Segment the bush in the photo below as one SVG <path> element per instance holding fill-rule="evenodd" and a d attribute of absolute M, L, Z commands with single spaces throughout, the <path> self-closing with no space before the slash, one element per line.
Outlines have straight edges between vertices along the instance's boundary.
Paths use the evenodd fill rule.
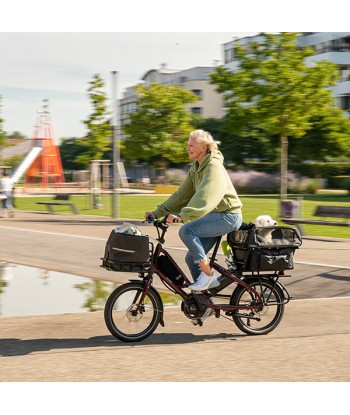
<path fill-rule="evenodd" d="M 343 175 L 339 176 L 328 177 L 327 182 L 329 188 L 340 189 L 342 189 L 342 184 L 344 180 L 345 179 L 350 178 L 350 176 L 346 175 Z"/>
<path fill-rule="evenodd" d="M 350 175 L 350 162 L 337 161 L 339 162 L 321 162 L 299 163 L 297 164 L 293 163 L 289 163 L 289 168 L 296 171 L 302 175 L 308 177 L 317 177 L 330 178 L 336 176 L 346 175 Z"/>
<path fill-rule="evenodd" d="M 280 189 L 280 174 L 278 173 L 272 174 L 250 170 L 246 171 L 241 170 L 236 172 L 228 171 L 230 177 L 238 193 L 252 193 L 256 194 L 279 193 Z M 292 172 L 288 172 L 288 193 L 305 194 L 315 194 L 320 188 L 324 186 L 324 180 L 320 179 L 313 179 L 302 177 Z"/>
<path fill-rule="evenodd" d="M 316 194 L 318 190 L 322 187 L 319 180 L 308 180 L 310 181 L 306 184 L 305 189 L 306 193 Z"/>
<path fill-rule="evenodd" d="M 261 162 L 255 161 L 245 161 L 245 165 L 247 169 L 257 171 L 269 173 L 275 173 L 279 171 L 280 167 L 279 163 L 273 162 L 265 162 L 259 161 Z"/>
<path fill-rule="evenodd" d="M 341 187 L 346 190 L 347 190 L 350 195 L 350 177 L 345 179 L 344 179 L 342 183 L 341 182 Z"/>
<path fill-rule="evenodd" d="M 288 180 L 288 188 L 289 192 L 293 193 L 306 194 L 316 194 L 319 189 L 324 187 L 324 180 L 322 179 L 299 178 L 296 176 L 292 177 L 294 176 L 289 175 Z"/>
<path fill-rule="evenodd" d="M 164 182 L 166 184 L 176 185 L 180 185 L 185 178 L 188 172 L 184 169 L 180 169 L 170 168 L 172 169 L 167 169 L 165 173 Z"/>
<path fill-rule="evenodd" d="M 274 193 L 278 192 L 279 184 L 279 174 L 271 174 L 249 170 L 247 171 L 238 171 L 236 172 L 228 171 L 230 177 L 234 186 L 239 193 L 245 192 L 256 193 Z"/>

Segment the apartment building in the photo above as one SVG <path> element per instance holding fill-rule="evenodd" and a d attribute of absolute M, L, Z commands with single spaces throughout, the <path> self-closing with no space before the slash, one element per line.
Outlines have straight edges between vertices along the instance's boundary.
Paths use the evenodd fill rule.
<path fill-rule="evenodd" d="M 183 89 L 194 92 L 198 97 L 198 101 L 187 106 L 188 110 L 205 118 L 221 118 L 224 113 L 222 96 L 216 92 L 215 86 L 210 84 L 208 75 L 214 71 L 216 67 L 196 67 L 184 70 L 168 69 L 164 63 L 160 68 L 147 71 L 140 79 L 140 83 L 147 85 L 154 82 L 166 85 L 180 85 Z M 336 86 L 331 88 L 333 94 L 336 99 L 336 105 L 344 110 L 350 110 L 350 32 L 302 32 L 298 39 L 298 45 L 303 46 L 312 46 L 316 54 L 306 60 L 310 64 L 314 61 L 327 60 L 339 65 L 340 79 Z M 222 45 L 224 66 L 232 72 L 239 67 L 235 55 L 235 46 L 237 42 L 248 47 L 250 42 L 260 40 L 258 35 L 234 39 Z M 125 90 L 123 97 L 119 100 L 120 122 L 121 129 L 129 120 L 130 113 L 136 111 L 138 98 L 133 85 Z"/>
<path fill-rule="evenodd" d="M 316 54 L 308 59 L 308 62 L 326 60 L 334 63 L 338 66 L 340 74 L 340 79 L 336 86 L 332 87 L 332 91 L 337 100 L 337 106 L 344 110 L 350 110 L 350 32 L 304 32 L 299 38 L 299 46 L 312 46 Z"/>
<path fill-rule="evenodd" d="M 336 86 L 331 88 L 333 94 L 336 99 L 337 106 L 344 110 L 350 110 L 350 32 L 302 32 L 298 39 L 298 46 L 310 46 L 315 50 L 315 55 L 307 59 L 306 63 L 311 65 L 313 62 L 325 60 L 335 63 L 339 67 L 340 79 Z M 238 63 L 235 57 L 235 46 L 237 43 L 248 46 L 250 42 L 259 40 L 259 35 L 241 38 L 238 38 L 223 45 L 224 61 L 224 66 L 228 69 L 233 71 L 238 68 Z"/>
<path fill-rule="evenodd" d="M 223 101 L 221 95 L 215 91 L 215 86 L 209 83 L 209 74 L 215 70 L 215 67 L 196 67 L 184 70 L 179 70 L 169 69 L 163 64 L 160 69 L 152 69 L 146 72 L 140 79 L 140 83 L 147 86 L 153 83 L 157 83 L 170 86 L 178 85 L 184 89 L 192 92 L 199 98 L 196 102 L 187 105 L 188 110 L 194 114 L 198 114 L 205 118 L 220 118 L 222 115 Z M 128 122 L 130 113 L 136 111 L 138 98 L 135 90 L 135 86 L 128 87 L 119 101 L 120 115 L 120 124 L 121 128 Z"/>

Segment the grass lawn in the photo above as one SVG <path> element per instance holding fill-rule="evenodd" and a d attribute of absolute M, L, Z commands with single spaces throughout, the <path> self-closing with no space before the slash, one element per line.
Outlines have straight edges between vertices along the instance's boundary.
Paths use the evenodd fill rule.
<path fill-rule="evenodd" d="M 143 220 L 144 212 L 148 210 L 153 210 L 156 206 L 165 200 L 168 196 L 154 195 L 119 195 L 119 213 L 117 217 Z M 279 216 L 279 197 L 263 195 L 247 196 L 242 195 L 241 199 L 243 203 L 243 214 L 244 222 L 249 222 L 254 220 L 258 215 L 267 214 L 278 220 Z M 329 205 L 350 206 L 350 196 L 346 195 L 322 195 L 303 195 L 301 203 L 301 216 L 307 218 L 314 218 L 313 213 L 318 205 Z M 81 214 L 105 216 L 111 216 L 112 208 L 112 195 L 105 194 L 103 197 L 103 208 L 99 209 L 95 209 L 91 207 L 90 195 L 77 195 L 71 196 L 71 201 L 76 204 Z M 344 238 L 350 238 L 350 229 L 347 227 L 311 225 L 303 225 L 305 231 L 307 235 Z M 37 201 L 48 201 L 53 200 L 53 196 L 42 196 L 38 197 L 17 197 L 15 201 L 15 206 L 17 210 L 41 211 L 47 211 L 47 207 L 43 205 L 38 205 Z M 70 208 L 66 206 L 65 207 L 55 206 L 54 209 L 58 212 L 71 213 Z M 291 200 L 296 200 L 294 196 Z"/>

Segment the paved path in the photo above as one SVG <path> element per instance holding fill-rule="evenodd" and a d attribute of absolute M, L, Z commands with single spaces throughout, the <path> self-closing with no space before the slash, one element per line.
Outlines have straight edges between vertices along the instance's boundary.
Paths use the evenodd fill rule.
<path fill-rule="evenodd" d="M 84 276 L 109 281 L 124 283 L 133 274 L 109 272 L 101 267 L 100 257 L 103 256 L 106 241 L 112 229 L 128 220 L 113 220 L 109 218 L 84 215 L 79 215 L 36 213 L 19 211 L 14 219 L 0 220 L 0 260 L 9 262 Z M 296 251 L 295 260 L 295 268 L 291 273 L 293 277 L 284 281 L 286 285 L 291 287 L 291 293 L 294 298 L 303 298 L 345 296 L 350 294 L 350 239 L 304 238 L 302 248 Z M 184 260 L 185 249 L 178 236 L 178 225 L 172 225 L 166 235 L 166 246 L 183 269 L 187 269 Z M 143 233 L 155 238 L 157 234 L 153 225 L 143 224 L 139 221 L 130 221 L 141 229 Z M 156 279 L 155 283 L 157 287 L 164 289 L 163 284 Z M 224 264 L 222 254 L 218 261 Z"/>
<path fill-rule="evenodd" d="M 285 316 L 277 329 L 266 336 L 244 336 L 228 319 L 211 317 L 202 327 L 193 327 L 177 308 L 167 308 L 165 315 L 165 327 L 159 327 L 151 337 L 138 344 L 127 344 L 118 341 L 111 336 L 104 324 L 102 312 L 28 317 L 0 318 L 0 355 L 1 362 L 0 381 L 162 381 L 279 381 L 348 382 L 350 378 L 350 323 L 347 317 L 350 304 L 350 240 L 318 238 L 304 238 L 302 248 L 296 252 L 296 267 L 287 283 L 295 299 L 286 306 Z M 99 258 L 103 252 L 105 241 L 117 221 L 99 217 L 23 212 L 17 212 L 15 219 L 0 220 L 0 261 L 18 263 L 108 280 L 125 281 L 125 276 L 99 269 Z M 182 246 L 178 239 L 176 225 L 169 232 L 166 245 L 175 248 L 172 252 L 180 258 L 183 254 Z M 143 232 L 155 235 L 155 228 L 136 222 Z"/>
<path fill-rule="evenodd" d="M 141 343 L 129 344 L 118 341 L 111 337 L 104 325 L 102 312 L 78 314 L 31 317 L 5 318 L 0 320 L 1 337 L 0 342 L 1 366 L 0 381 L 117 381 L 121 382 L 156 381 L 201 381 L 228 382 L 249 381 L 300 382 L 339 381 L 348 382 L 350 378 L 350 344 L 349 340 L 350 320 L 341 316 L 347 316 L 350 304 L 349 299 L 325 299 L 321 300 L 298 300 L 289 304 L 280 326 L 267 336 L 244 336 L 229 320 L 209 318 L 202 327 L 194 327 L 177 309 L 166 309 L 165 314 L 165 327 L 159 327 L 153 335 Z"/>

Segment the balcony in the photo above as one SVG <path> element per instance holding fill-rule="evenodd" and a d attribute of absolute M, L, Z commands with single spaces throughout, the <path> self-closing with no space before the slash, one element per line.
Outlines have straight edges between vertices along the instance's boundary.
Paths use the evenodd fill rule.
<path fill-rule="evenodd" d="M 350 43 L 348 44 L 338 46 L 334 45 L 332 46 L 328 45 L 322 46 L 318 46 L 316 49 L 314 46 L 315 53 L 316 55 L 324 53 L 335 52 L 350 52 Z"/>

